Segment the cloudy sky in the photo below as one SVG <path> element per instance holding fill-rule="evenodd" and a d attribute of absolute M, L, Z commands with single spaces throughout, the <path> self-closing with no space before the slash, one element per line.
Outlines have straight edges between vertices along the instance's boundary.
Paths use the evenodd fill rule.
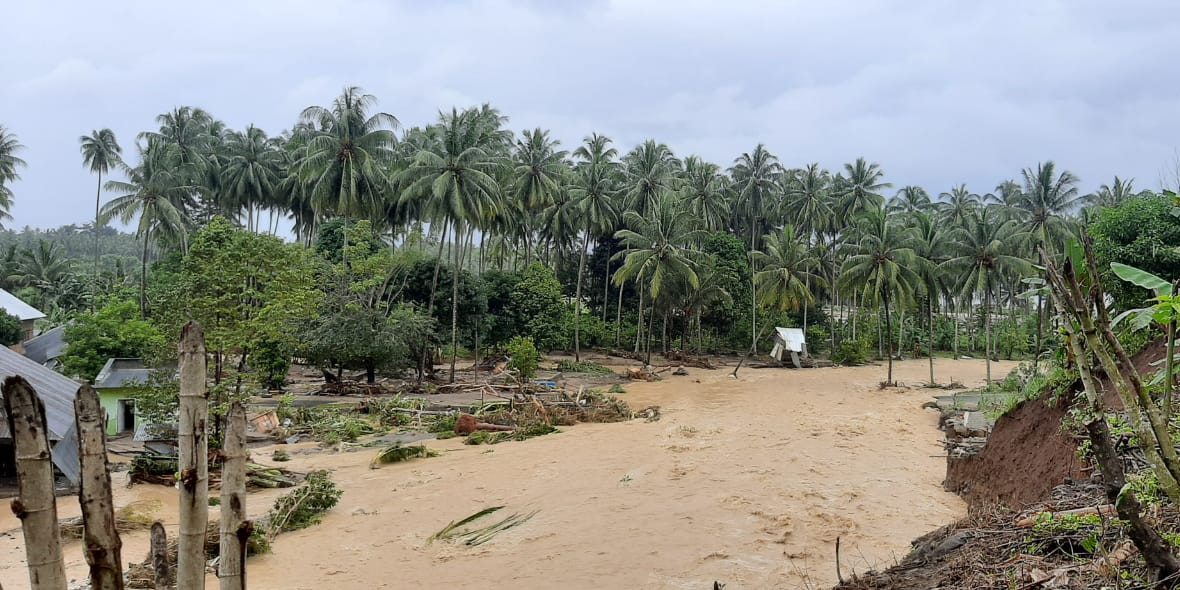
<path fill-rule="evenodd" d="M 545 126 L 569 147 L 594 130 L 612 136 L 625 149 L 648 137 L 665 141 L 680 155 L 697 154 L 724 165 L 762 141 L 790 167 L 816 161 L 832 169 L 861 155 L 881 163 L 894 187 L 916 183 L 936 194 L 961 181 L 980 194 L 1037 162 L 1051 159 L 1079 175 L 1087 192 L 1117 175 L 1135 178 L 1140 188 L 1158 188 L 1163 170 L 1172 168 L 1180 142 L 1180 83 L 1174 53 L 1180 34 L 1180 12 L 1167 0 L 1112 2 L 1093 0 L 999 0 L 980 2 L 893 0 L 758 1 L 648 0 L 442 0 L 433 2 L 365 0 L 248 0 L 189 2 L 72 0 L 49 2 L 5 1 L 0 22 L 0 122 L 19 136 L 29 165 L 13 188 L 17 198 L 10 226 L 51 226 L 90 219 L 95 179 L 80 165 L 78 135 L 109 126 L 129 149 L 137 132 L 154 127 L 154 116 L 178 105 L 202 106 L 235 128 L 253 123 L 275 133 L 291 126 L 303 106 L 328 103 L 345 85 L 359 85 L 380 98 L 380 107 L 409 126 L 429 123 L 441 109 L 490 102 L 507 114 L 514 130 Z"/>

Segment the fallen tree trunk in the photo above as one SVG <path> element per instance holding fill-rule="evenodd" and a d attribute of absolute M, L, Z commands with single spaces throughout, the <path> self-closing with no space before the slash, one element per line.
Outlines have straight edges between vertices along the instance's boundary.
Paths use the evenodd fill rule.
<path fill-rule="evenodd" d="M 1117 514 L 1116 507 L 1112 504 L 1106 504 L 1102 505 L 1052 512 L 1043 512 L 1018 520 L 1014 525 L 1021 528 L 1028 528 L 1033 526 L 1040 520 L 1045 517 L 1054 518 L 1058 518 L 1070 516 L 1081 516 L 1094 515 L 1109 516 Z"/>

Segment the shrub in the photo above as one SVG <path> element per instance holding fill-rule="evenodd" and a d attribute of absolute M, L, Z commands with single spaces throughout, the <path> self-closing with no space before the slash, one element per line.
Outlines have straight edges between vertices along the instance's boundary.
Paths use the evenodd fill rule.
<path fill-rule="evenodd" d="M 507 368 L 515 370 L 522 381 L 530 380 L 536 377 L 538 367 L 541 357 L 531 337 L 522 337 L 516 336 L 508 343 L 506 350 L 510 358 L 507 364 Z"/>
<path fill-rule="evenodd" d="M 864 364 L 867 360 L 869 352 L 869 343 L 864 340 L 844 340 L 838 344 L 836 349 L 831 356 L 831 360 L 835 363 L 846 365 L 855 365 Z"/>
<path fill-rule="evenodd" d="M 614 374 L 614 371 L 610 368 L 597 363 L 586 361 L 578 362 L 567 360 L 563 360 L 558 363 L 558 370 L 563 372 L 576 373 L 599 374 Z"/>
<path fill-rule="evenodd" d="M 5 346 L 10 346 L 18 343 L 22 340 L 23 332 L 20 320 L 15 316 L 8 313 L 4 310 L 0 308 L 0 345 Z"/>

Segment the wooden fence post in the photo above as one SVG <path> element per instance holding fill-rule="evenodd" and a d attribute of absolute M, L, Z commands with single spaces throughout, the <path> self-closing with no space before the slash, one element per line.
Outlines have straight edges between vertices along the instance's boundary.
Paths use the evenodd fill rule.
<path fill-rule="evenodd" d="M 54 489 L 54 471 L 44 405 L 34 390 L 22 376 L 11 376 L 5 379 L 2 387 L 4 406 L 10 430 L 13 436 L 18 478 L 18 497 L 11 502 L 12 512 L 20 519 L 24 541 L 31 590 L 66 590 L 67 586 L 56 508 Z"/>
<path fill-rule="evenodd" d="M 155 590 L 170 590 L 172 581 L 171 567 L 168 558 L 168 546 L 166 532 L 161 522 L 157 521 L 151 526 L 150 545 L 150 554 L 155 583 L 154 584 Z"/>
<path fill-rule="evenodd" d="M 80 472 L 79 497 L 83 522 L 83 536 L 85 557 L 90 568 L 91 589 L 96 590 L 123 590 L 124 584 L 121 556 L 121 540 L 116 527 L 106 444 L 106 418 L 98 393 L 88 384 L 83 384 L 77 392 L 74 404 L 76 425 L 79 443 Z"/>
<path fill-rule="evenodd" d="M 222 451 L 223 455 L 220 502 L 220 529 L 219 574 L 220 590 L 245 590 L 245 561 L 247 541 L 252 531 L 252 523 L 246 520 L 246 466 L 248 455 L 246 445 L 246 411 L 240 402 L 234 402 L 229 409 Z"/>
<path fill-rule="evenodd" d="M 177 571 L 177 589 L 182 590 L 204 590 L 206 564 L 204 550 L 207 531 L 208 511 L 208 465 L 206 363 L 203 330 L 198 323 L 190 321 L 184 326 L 178 347 L 179 357 L 179 425 L 178 429 L 180 485 L 179 510 L 180 526 Z"/>

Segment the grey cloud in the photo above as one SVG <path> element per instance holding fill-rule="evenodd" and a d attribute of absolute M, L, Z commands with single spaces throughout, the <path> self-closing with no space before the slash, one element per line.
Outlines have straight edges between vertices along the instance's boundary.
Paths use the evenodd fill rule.
<path fill-rule="evenodd" d="M 111 126 L 128 149 L 137 132 L 153 127 L 155 115 L 181 104 L 199 105 L 237 128 L 253 122 L 273 132 L 288 128 L 305 105 L 327 103 L 345 84 L 358 84 L 381 97 L 381 107 L 411 126 L 429 123 L 440 109 L 491 102 L 511 117 L 510 128 L 548 127 L 569 146 L 594 130 L 612 135 L 624 148 L 652 136 L 684 155 L 695 153 L 727 166 L 740 153 L 763 141 L 790 166 L 817 160 L 831 169 L 862 155 L 881 163 L 894 186 L 919 183 L 935 194 L 963 181 L 979 193 L 1041 160 L 1052 159 L 1080 176 L 1087 191 L 1117 175 L 1136 177 L 1140 187 L 1153 187 L 1177 145 L 1180 83 L 1172 73 L 1170 44 L 1180 36 L 1180 18 L 1165 0 L 1120 3 L 1010 0 L 978 3 L 889 0 L 796 1 L 600 0 L 581 2 L 454 0 L 443 2 L 215 0 L 196 7 L 140 0 L 113 4 L 83 2 L 19 3 L 7 8 L 0 35 L 7 43 L 6 59 L 0 61 L 0 121 L 20 135 L 30 166 L 17 186 L 13 225 L 43 226 L 86 221 L 94 180 L 80 165 L 76 137 L 97 127 Z"/>

